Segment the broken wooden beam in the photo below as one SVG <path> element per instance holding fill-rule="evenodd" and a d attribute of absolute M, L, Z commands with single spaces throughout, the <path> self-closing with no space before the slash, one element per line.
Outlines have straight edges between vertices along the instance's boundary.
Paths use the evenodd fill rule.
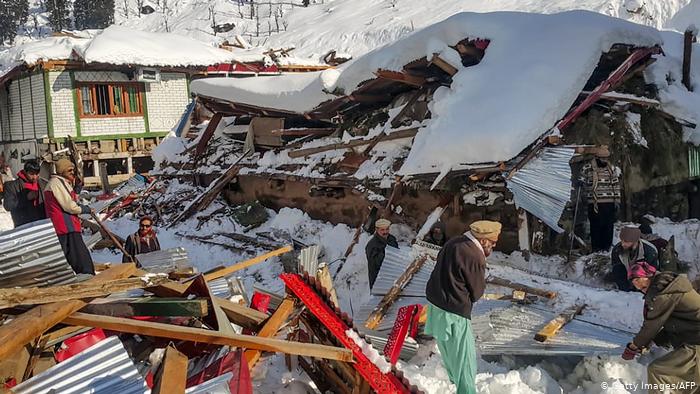
<path fill-rule="evenodd" d="M 0 308 L 7 308 L 19 305 L 35 305 L 79 299 L 105 296 L 112 293 L 153 286 L 163 283 L 168 280 L 165 275 L 161 276 L 152 275 L 147 277 L 141 277 L 117 279 L 99 283 L 83 282 L 64 285 L 40 288 L 36 287 L 24 288 L 14 288 L 0 289 Z"/>
<path fill-rule="evenodd" d="M 20 349 L 50 328 L 62 321 L 66 317 L 82 308 L 90 301 L 82 300 L 70 300 L 66 301 L 46 304 L 35 307 L 0 327 L 0 359 L 4 359 Z M 92 283 L 100 283 L 116 279 L 129 277 L 137 270 L 133 263 L 126 263 L 112 267 L 85 282 Z"/>
<path fill-rule="evenodd" d="M 285 298 L 276 310 L 264 324 L 257 334 L 257 337 L 264 338 L 271 338 L 276 335 L 280 328 L 291 314 L 294 308 L 294 301 L 290 298 Z M 245 350 L 245 357 L 249 368 L 252 369 L 261 356 L 262 352 L 258 350 Z"/>
<path fill-rule="evenodd" d="M 176 349 L 173 345 L 169 345 L 166 349 L 161 365 L 155 377 L 154 381 L 153 394 L 185 393 L 188 368 L 188 358 Z"/>
<path fill-rule="evenodd" d="M 293 129 L 277 129 L 269 131 L 271 134 L 277 136 L 297 137 L 308 136 L 327 136 L 334 133 L 336 130 L 336 128 L 295 128 Z"/>
<path fill-rule="evenodd" d="M 585 303 L 580 305 L 576 305 L 563 312 L 554 319 L 550 321 L 535 335 L 534 339 L 540 342 L 544 342 L 553 337 L 567 324 L 576 316 L 581 314 L 586 305 Z"/>
<path fill-rule="evenodd" d="M 532 287 L 501 278 L 492 276 L 489 276 L 486 281 L 490 284 L 511 288 L 517 290 L 524 291 L 525 293 L 532 294 L 540 296 L 551 299 L 556 298 L 558 294 L 556 292 Z"/>
<path fill-rule="evenodd" d="M 423 77 L 413 75 L 403 72 L 388 70 L 379 69 L 373 73 L 379 78 L 385 79 L 406 84 L 411 86 L 420 87 L 426 84 L 427 80 Z"/>
<path fill-rule="evenodd" d="M 349 349 L 328 346 L 299 343 L 282 340 L 235 334 L 225 334 L 217 331 L 160 323 L 136 320 L 125 318 L 92 315 L 79 312 L 63 319 L 64 323 L 100 328 L 120 332 L 208 344 L 240 347 L 264 351 L 285 353 L 297 355 L 346 361 L 351 361 L 354 357 Z"/>
<path fill-rule="evenodd" d="M 112 299 L 110 298 L 94 300 L 80 311 L 80 312 L 110 316 L 126 317 L 139 316 L 181 316 L 200 317 L 207 316 L 209 312 L 208 307 L 207 299 L 203 298 L 186 299 L 178 298 L 143 297 L 141 298 L 132 298 Z"/>
<path fill-rule="evenodd" d="M 235 272 L 242 270 L 251 266 L 262 262 L 272 257 L 278 256 L 289 252 L 293 250 L 292 245 L 286 245 L 286 246 L 241 262 L 204 275 L 205 281 L 210 281 L 227 276 Z"/>
<path fill-rule="evenodd" d="M 688 27 L 684 33 L 683 57 L 682 62 L 682 83 L 688 91 L 693 91 L 692 84 L 690 80 L 691 61 L 692 55 L 692 50 L 693 44 L 696 40 L 695 35 L 696 34 L 695 29 Z"/>
<path fill-rule="evenodd" d="M 440 57 L 439 54 L 435 53 L 430 61 L 430 64 L 433 64 L 449 75 L 454 76 L 458 71 L 458 69 Z"/>
<path fill-rule="evenodd" d="M 428 258 L 424 255 L 418 257 L 409 265 L 405 271 L 395 282 L 387 294 L 385 294 L 381 301 L 373 310 L 365 322 L 365 327 L 371 329 L 375 329 L 379 324 L 390 307 L 400 295 L 403 289 L 420 269 Z"/>
<path fill-rule="evenodd" d="M 217 111 L 212 117 L 206 127 L 201 137 L 196 146 L 194 158 L 195 162 L 199 161 L 198 160 L 206 150 L 207 146 L 219 124 L 221 121 L 223 114 Z"/>
<path fill-rule="evenodd" d="M 379 136 L 368 139 L 358 139 L 343 143 L 336 143 L 318 147 L 301 149 L 288 152 L 288 156 L 291 158 L 305 157 L 314 154 L 333 150 L 354 148 L 354 147 L 372 144 L 375 139 L 379 139 L 379 142 L 387 141 L 405 138 L 412 138 L 418 133 L 418 127 L 411 128 L 395 131 L 389 134 L 382 134 Z"/>

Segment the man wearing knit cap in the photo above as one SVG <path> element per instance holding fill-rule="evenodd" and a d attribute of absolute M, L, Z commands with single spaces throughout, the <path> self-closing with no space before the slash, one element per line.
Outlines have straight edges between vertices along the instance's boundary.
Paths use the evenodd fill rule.
<path fill-rule="evenodd" d="M 631 281 L 628 279 L 629 267 L 636 262 L 644 261 L 658 269 L 659 265 L 658 258 L 658 253 L 654 245 L 647 241 L 641 238 L 641 230 L 636 226 L 624 226 L 620 232 L 620 241 L 613 249 L 611 255 L 612 269 L 611 276 L 618 288 L 623 291 L 634 291 Z"/>
<path fill-rule="evenodd" d="M 391 225 L 391 221 L 381 218 L 375 222 L 375 231 L 374 235 L 367 244 L 365 248 L 368 265 L 369 288 L 372 288 L 379 272 L 385 256 L 385 249 L 387 245 L 398 248 L 398 243 L 396 238 L 388 232 Z"/>
<path fill-rule="evenodd" d="M 652 342 L 658 346 L 673 347 L 672 351 L 652 361 L 648 367 L 648 383 L 653 386 L 649 389 L 649 394 L 664 393 L 664 386 L 676 385 L 675 393 L 695 393 L 699 391 L 700 375 L 700 295 L 694 290 L 686 275 L 669 272 L 657 272 L 655 267 L 644 262 L 636 262 L 630 268 L 628 277 L 636 288 L 644 294 L 644 322 L 639 332 L 627 346 L 621 358 L 628 360 L 634 359 L 643 349 L 651 347 Z M 686 387 L 678 386 L 685 383 Z"/>
<path fill-rule="evenodd" d="M 75 186 L 76 182 L 75 167 L 69 159 L 60 159 L 55 164 L 56 173 L 52 175 L 44 191 L 44 197 L 46 213 L 51 220 L 53 224 L 63 251 L 68 262 L 76 273 L 94 274 L 94 265 L 90 254 L 83 240 L 81 233 L 82 229 L 79 214 L 88 214 L 92 211 L 88 206 L 79 204 Z"/>
<path fill-rule="evenodd" d="M 437 257 L 436 264 L 426 287 L 426 295 L 429 302 L 425 332 L 435 338 L 450 379 L 456 385 L 458 393 L 475 393 L 475 379 L 477 368 L 475 342 L 470 320 L 473 304 L 482 297 L 486 284 L 485 275 L 486 259 L 492 252 L 498 240 L 502 225 L 498 222 L 484 220 L 471 223 L 469 232 L 449 240 L 440 251 Z"/>

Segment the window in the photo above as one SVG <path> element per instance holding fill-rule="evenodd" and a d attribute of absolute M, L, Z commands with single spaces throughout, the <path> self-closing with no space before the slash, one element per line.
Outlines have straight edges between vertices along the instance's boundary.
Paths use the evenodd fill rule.
<path fill-rule="evenodd" d="M 131 116 L 143 116 L 142 97 L 142 85 L 138 83 L 78 83 L 78 97 L 80 117 L 108 117 Z"/>

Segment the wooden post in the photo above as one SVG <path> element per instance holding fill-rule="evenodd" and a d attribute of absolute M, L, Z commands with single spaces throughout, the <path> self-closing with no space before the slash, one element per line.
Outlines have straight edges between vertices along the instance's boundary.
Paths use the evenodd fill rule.
<path fill-rule="evenodd" d="M 282 340 L 245 335 L 227 334 L 221 332 L 176 325 L 135 320 L 127 318 L 110 317 L 80 313 L 76 313 L 63 319 L 64 323 L 100 328 L 120 332 L 187 341 L 219 345 L 240 347 L 265 351 L 286 353 L 312 357 L 333 359 L 343 361 L 350 361 L 354 358 L 350 349 L 320 345 L 290 342 Z"/>
<path fill-rule="evenodd" d="M 400 295 L 400 294 L 403 289 L 411 280 L 415 273 L 417 273 L 423 265 L 427 259 L 427 256 L 420 256 L 410 264 L 404 273 L 397 279 L 392 287 L 386 295 L 382 299 L 378 305 L 374 309 L 365 322 L 365 326 L 370 329 L 375 329 L 379 324 L 390 307 Z"/>
<path fill-rule="evenodd" d="M 88 300 L 71 300 L 38 306 L 28 311 L 0 327 L 0 360 L 12 354 L 47 330 L 60 322 L 66 317 L 87 305 Z M 114 279 L 125 278 L 133 274 L 137 268 L 132 264 L 128 263 L 114 266 L 90 279 L 86 283 L 103 283 Z"/>
<path fill-rule="evenodd" d="M 486 281 L 491 284 L 506 287 L 525 292 L 525 293 L 532 294 L 552 299 L 557 297 L 557 292 L 551 291 L 535 288 L 511 281 L 497 277 L 489 276 Z"/>
<path fill-rule="evenodd" d="M 188 358 L 170 344 L 166 349 L 161 365 L 155 377 L 153 392 L 155 394 L 185 393 L 188 365 Z"/>
<path fill-rule="evenodd" d="M 227 276 L 233 273 L 264 261 L 272 257 L 284 254 L 293 250 L 292 245 L 286 245 L 286 246 L 256 257 L 216 271 L 203 276 L 207 282 L 223 277 Z"/>
<path fill-rule="evenodd" d="M 271 338 L 275 336 L 284 322 L 285 322 L 292 312 L 294 307 L 294 301 L 290 298 L 285 298 L 271 317 L 270 317 L 257 334 L 257 337 L 266 338 Z M 248 367 L 252 369 L 260 357 L 262 352 L 258 350 L 245 350 L 245 358 L 248 363 Z"/>
<path fill-rule="evenodd" d="M 682 83 L 689 91 L 693 91 L 692 85 L 690 79 L 691 60 L 692 54 L 692 45 L 695 41 L 695 32 L 689 27 L 684 33 L 684 45 L 682 69 Z"/>
<path fill-rule="evenodd" d="M 553 337 L 558 333 L 561 328 L 572 320 L 573 320 L 576 315 L 580 315 L 587 304 L 583 304 L 581 305 L 576 305 L 561 314 L 549 322 L 535 335 L 534 339 L 540 342 L 544 342 Z"/>

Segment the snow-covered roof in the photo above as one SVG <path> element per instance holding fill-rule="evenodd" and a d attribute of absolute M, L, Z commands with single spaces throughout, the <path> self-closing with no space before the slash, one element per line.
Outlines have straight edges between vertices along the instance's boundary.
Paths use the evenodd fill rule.
<path fill-rule="evenodd" d="M 81 38 L 66 36 L 50 37 L 21 44 L 0 52 L 0 77 L 21 64 L 33 65 L 40 61 L 69 59 L 74 50 L 86 63 L 104 63 L 116 65 L 129 65 L 175 67 L 205 66 L 223 63 L 264 61 L 266 57 L 262 49 L 258 48 L 233 52 L 218 48 L 194 39 L 170 33 L 156 33 L 139 31 L 115 25 L 96 33 L 91 37 Z"/>
<path fill-rule="evenodd" d="M 306 112 L 333 96 L 325 93 L 339 89 L 349 94 L 362 82 L 374 78 L 374 72 L 379 69 L 400 71 L 404 65 L 414 60 L 437 53 L 459 70 L 450 87 L 441 87 L 435 92 L 430 107 L 432 118 L 419 132 L 400 173 L 409 174 L 440 172 L 445 173 L 461 164 L 497 162 L 511 159 L 565 115 L 595 69 L 601 54 L 609 50 L 613 44 L 652 46 L 663 42 L 656 29 L 585 11 L 574 11 L 548 15 L 509 12 L 457 14 L 388 45 L 374 50 L 337 68 L 303 76 L 288 76 L 251 80 L 223 79 L 200 79 L 192 83 L 192 92 L 251 105 L 301 112 Z M 483 38 L 491 40 L 484 57 L 478 65 L 467 68 L 463 67 L 456 52 L 450 46 L 466 38 Z"/>

